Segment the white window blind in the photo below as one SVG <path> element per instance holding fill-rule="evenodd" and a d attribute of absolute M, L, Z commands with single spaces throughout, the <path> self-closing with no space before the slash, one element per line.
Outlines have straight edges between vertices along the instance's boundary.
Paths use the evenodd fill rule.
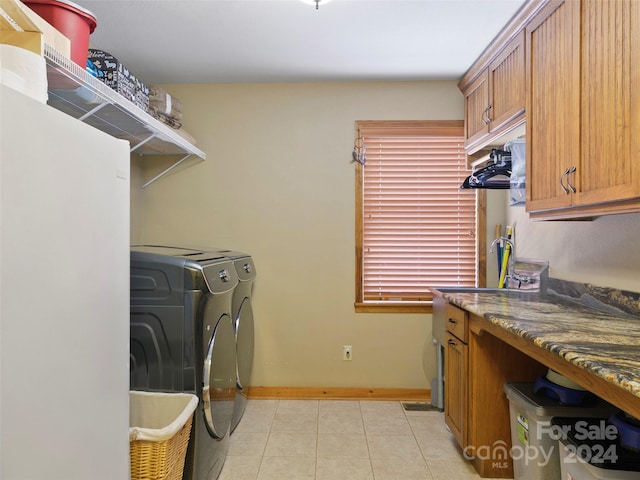
<path fill-rule="evenodd" d="M 437 286 L 475 286 L 477 274 L 476 231 L 476 197 L 474 191 L 459 188 L 467 174 L 462 121 L 427 122 L 357 122 L 358 134 L 366 146 L 366 165 L 359 166 L 358 183 L 359 208 L 357 232 L 359 265 L 357 269 L 359 295 L 355 303 L 377 303 L 430 302 L 432 298 L 429 288 Z"/>

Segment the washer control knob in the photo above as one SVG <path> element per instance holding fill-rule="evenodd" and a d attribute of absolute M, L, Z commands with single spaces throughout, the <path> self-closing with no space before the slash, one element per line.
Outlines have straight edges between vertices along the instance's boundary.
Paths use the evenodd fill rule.
<path fill-rule="evenodd" d="M 219 277 L 221 280 L 221 281 L 225 283 L 229 281 L 230 280 L 228 271 L 226 270 L 228 269 L 224 269 L 219 272 Z"/>
<path fill-rule="evenodd" d="M 245 263 L 243 267 L 246 273 L 251 273 L 251 265 L 249 263 Z"/>

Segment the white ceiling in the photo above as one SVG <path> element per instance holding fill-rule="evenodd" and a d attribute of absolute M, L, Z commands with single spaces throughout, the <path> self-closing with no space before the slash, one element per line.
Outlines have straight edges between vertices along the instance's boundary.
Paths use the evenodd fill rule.
<path fill-rule="evenodd" d="M 297 0 L 73 0 L 96 16 L 98 26 L 91 36 L 91 47 L 104 50 L 114 55 L 145 83 L 277 82 L 282 81 L 338 81 L 459 79 L 525 1 L 523 0 L 334 0 L 318 8 Z"/>

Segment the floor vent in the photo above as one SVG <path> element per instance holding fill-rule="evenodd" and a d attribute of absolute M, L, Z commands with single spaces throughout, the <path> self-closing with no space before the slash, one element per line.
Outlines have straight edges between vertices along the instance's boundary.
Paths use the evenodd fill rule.
<path fill-rule="evenodd" d="M 405 411 L 441 411 L 436 407 L 435 407 L 430 404 L 423 402 L 414 402 L 410 403 L 406 402 L 402 402 L 402 405 Z"/>

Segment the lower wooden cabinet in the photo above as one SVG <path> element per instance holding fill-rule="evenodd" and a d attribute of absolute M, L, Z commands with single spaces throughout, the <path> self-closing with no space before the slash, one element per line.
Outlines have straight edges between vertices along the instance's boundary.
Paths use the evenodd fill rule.
<path fill-rule="evenodd" d="M 508 453 L 511 447 L 509 404 L 504 391 L 504 383 L 510 382 L 532 381 L 547 371 L 546 367 L 483 330 L 482 325 L 487 321 L 450 304 L 446 304 L 447 319 L 453 318 L 458 328 L 460 318 L 464 319 L 466 343 L 449 331 L 446 335 L 445 358 L 445 421 L 460 447 L 464 456 L 472 462 L 479 475 L 484 478 L 513 478 L 513 465 Z"/>
<path fill-rule="evenodd" d="M 464 436 L 467 421 L 468 377 L 467 369 L 468 361 L 468 347 L 459 339 L 450 333 L 446 333 L 445 360 L 445 394 L 444 398 L 445 402 L 445 421 L 460 446 L 467 444 Z"/>

